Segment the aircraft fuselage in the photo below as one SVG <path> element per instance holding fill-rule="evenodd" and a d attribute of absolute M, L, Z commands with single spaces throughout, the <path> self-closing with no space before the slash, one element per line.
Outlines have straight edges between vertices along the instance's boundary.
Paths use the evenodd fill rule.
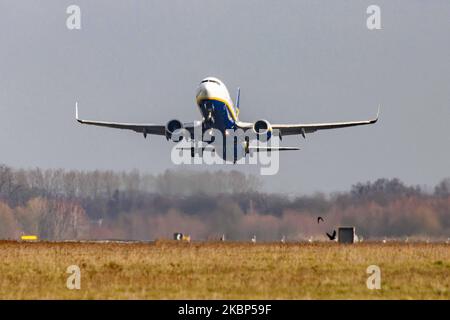
<path fill-rule="evenodd" d="M 219 130 L 223 133 L 228 129 L 236 129 L 236 123 L 238 120 L 239 109 L 235 107 L 231 98 L 228 90 L 222 81 L 217 78 L 209 77 L 202 80 L 196 92 L 196 101 L 202 115 L 205 128 L 206 129 L 214 128 Z"/>

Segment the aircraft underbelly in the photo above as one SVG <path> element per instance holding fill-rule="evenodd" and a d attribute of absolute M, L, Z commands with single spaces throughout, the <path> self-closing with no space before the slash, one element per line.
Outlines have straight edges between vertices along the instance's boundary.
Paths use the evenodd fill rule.
<path fill-rule="evenodd" d="M 235 129 L 235 123 L 228 109 L 227 105 L 223 102 L 216 100 L 203 100 L 199 105 L 203 116 L 206 120 L 207 124 L 208 122 L 211 127 L 221 130 L 219 131 L 224 131 L 227 129 Z"/>

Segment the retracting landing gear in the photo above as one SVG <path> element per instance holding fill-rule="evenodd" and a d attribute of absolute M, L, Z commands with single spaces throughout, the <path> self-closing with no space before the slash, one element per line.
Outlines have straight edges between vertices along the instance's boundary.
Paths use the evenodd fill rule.
<path fill-rule="evenodd" d="M 215 123 L 214 115 L 213 114 L 214 109 L 214 105 L 205 103 L 204 106 L 204 107 L 207 111 L 207 115 L 205 119 L 205 123 L 210 127 Z"/>

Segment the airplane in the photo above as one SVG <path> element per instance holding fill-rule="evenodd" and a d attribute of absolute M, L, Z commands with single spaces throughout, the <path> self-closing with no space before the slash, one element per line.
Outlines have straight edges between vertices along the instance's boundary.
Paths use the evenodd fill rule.
<path fill-rule="evenodd" d="M 84 120 L 79 118 L 78 109 L 78 101 L 76 104 L 76 120 L 82 124 L 130 130 L 143 134 L 145 139 L 148 135 L 154 135 L 165 136 L 168 141 L 176 132 L 182 129 L 186 129 L 193 140 L 195 128 L 201 128 L 202 135 L 209 130 L 214 129 L 218 130 L 225 136 L 230 130 L 233 131 L 240 129 L 245 132 L 250 131 L 259 139 L 264 137 L 266 141 L 270 139 L 274 130 L 278 132 L 280 139 L 284 136 L 293 135 L 300 135 L 305 139 L 307 134 L 320 130 L 333 129 L 372 124 L 377 123 L 380 109 L 379 107 L 376 117 L 368 120 L 343 122 L 321 123 L 273 124 L 263 118 L 254 122 L 244 122 L 239 120 L 240 102 L 240 89 L 238 88 L 237 92 L 236 103 L 234 104 L 231 98 L 228 90 L 223 82 L 217 78 L 213 77 L 206 77 L 200 83 L 196 92 L 196 101 L 203 120 L 185 123 L 173 118 L 165 124 L 137 123 L 126 123 Z M 240 157 L 244 156 L 252 151 L 260 152 L 264 150 L 269 151 L 277 151 L 300 150 L 296 147 L 252 147 L 247 137 L 243 143 L 234 141 L 234 147 L 235 151 L 234 162 Z M 196 147 L 190 147 L 191 151 L 191 156 L 194 157 L 196 151 Z M 221 156 L 226 158 L 225 146 Z M 213 142 L 212 138 L 205 143 Z M 238 147 L 240 152 L 235 152 Z"/>

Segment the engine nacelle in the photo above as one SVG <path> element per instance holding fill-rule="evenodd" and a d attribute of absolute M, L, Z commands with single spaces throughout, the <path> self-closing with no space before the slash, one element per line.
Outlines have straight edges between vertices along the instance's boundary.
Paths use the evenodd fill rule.
<path fill-rule="evenodd" d="M 259 120 L 254 123 L 253 128 L 254 133 L 256 133 L 258 140 L 265 142 L 269 140 L 271 138 L 272 134 L 272 127 L 270 123 L 266 120 Z"/>
<path fill-rule="evenodd" d="M 166 137 L 168 140 L 172 138 L 172 136 L 175 131 L 183 128 L 183 124 L 178 120 L 174 119 L 167 122 L 167 123 L 165 127 Z M 182 140 L 182 136 L 180 136 L 177 142 Z"/>

